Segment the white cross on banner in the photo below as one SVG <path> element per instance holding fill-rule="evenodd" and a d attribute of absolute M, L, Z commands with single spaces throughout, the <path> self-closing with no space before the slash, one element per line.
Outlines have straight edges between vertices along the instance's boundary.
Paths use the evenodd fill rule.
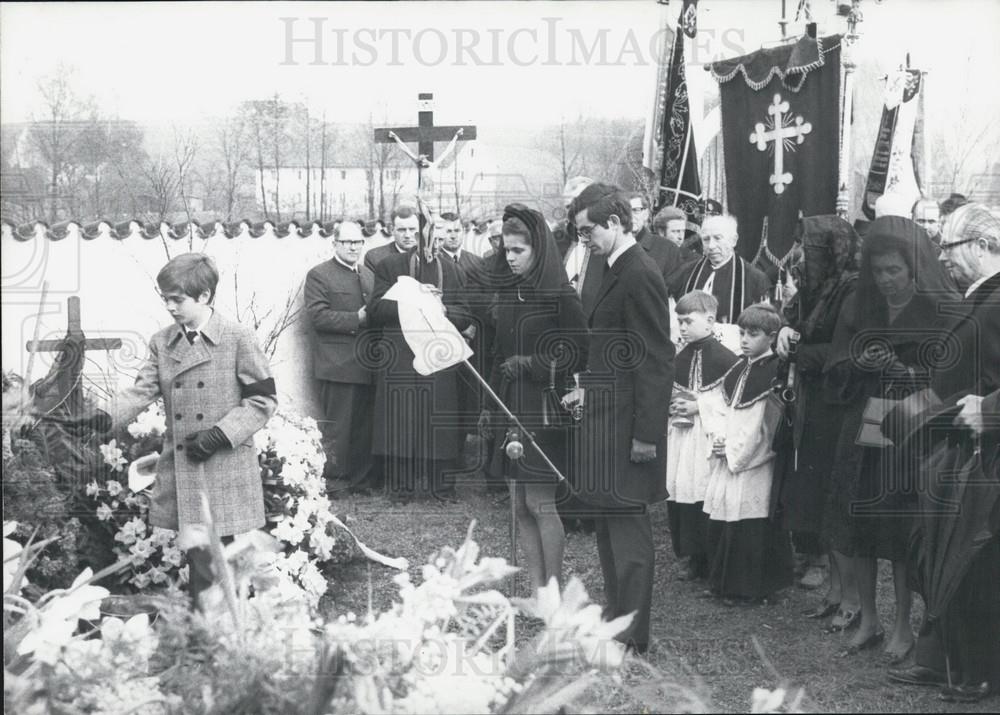
<path fill-rule="evenodd" d="M 784 171 L 784 150 L 794 151 L 795 144 L 803 144 L 806 135 L 812 131 L 812 125 L 801 116 L 792 117 L 785 114 L 790 110 L 789 102 L 783 99 L 779 93 L 775 93 L 768 111 L 767 130 L 764 123 L 759 122 L 755 124 L 755 131 L 750 134 L 750 142 L 756 144 L 758 150 L 765 151 L 769 142 L 774 142 L 774 172 L 769 178 L 776 194 L 782 194 L 786 185 L 791 183 L 793 179 L 792 173 Z"/>
<path fill-rule="evenodd" d="M 385 293 L 384 298 L 397 302 L 400 325 L 407 344 L 414 354 L 413 367 L 420 375 L 427 376 L 458 364 L 472 356 L 473 352 L 455 326 L 447 319 L 443 303 L 433 287 L 419 282 L 408 276 L 401 276 L 393 286 Z"/>

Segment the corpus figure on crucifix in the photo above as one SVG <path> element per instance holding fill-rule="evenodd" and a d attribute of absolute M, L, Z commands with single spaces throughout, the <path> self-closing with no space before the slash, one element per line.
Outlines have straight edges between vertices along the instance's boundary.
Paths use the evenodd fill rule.
<path fill-rule="evenodd" d="M 419 97 L 418 127 L 386 128 L 375 128 L 374 133 L 374 142 L 379 143 L 395 142 L 414 162 L 418 170 L 418 192 L 422 186 L 422 174 L 425 169 L 438 168 L 455 149 L 458 140 L 476 140 L 476 129 L 475 125 L 451 126 L 435 126 L 433 122 L 433 94 L 420 92 Z M 442 155 L 435 162 L 434 141 L 448 141 L 449 143 Z M 418 150 L 416 155 L 405 143 L 418 143 Z"/>

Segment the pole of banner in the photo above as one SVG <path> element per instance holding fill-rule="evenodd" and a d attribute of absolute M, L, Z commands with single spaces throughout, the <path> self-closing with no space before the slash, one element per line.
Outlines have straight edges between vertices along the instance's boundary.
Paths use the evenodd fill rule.
<path fill-rule="evenodd" d="M 931 139 L 930 133 L 929 110 L 930 104 L 928 101 L 928 86 L 927 79 L 929 74 L 925 71 L 921 71 L 920 100 L 922 105 L 923 137 L 923 146 L 922 148 L 924 157 L 923 178 L 923 189 L 922 194 L 926 197 L 933 197 L 932 182 Z"/>
<path fill-rule="evenodd" d="M 852 0 L 852 7 L 847 18 L 848 30 L 841 43 L 842 86 L 843 96 L 841 118 L 838 189 L 836 204 L 836 212 L 843 220 L 848 220 L 851 196 L 851 122 L 853 111 L 853 92 L 854 72 L 856 65 L 853 55 L 853 46 L 859 36 L 856 26 L 863 20 L 860 8 L 861 0 Z"/>
<path fill-rule="evenodd" d="M 477 379 L 496 404 L 500 407 L 509 419 L 516 425 L 523 435 L 523 439 L 529 443 L 552 471 L 560 482 L 566 482 L 566 478 L 552 462 L 541 448 L 535 441 L 533 436 L 523 425 L 520 421 L 508 408 L 487 382 L 470 363 L 467 359 L 462 362 Z"/>

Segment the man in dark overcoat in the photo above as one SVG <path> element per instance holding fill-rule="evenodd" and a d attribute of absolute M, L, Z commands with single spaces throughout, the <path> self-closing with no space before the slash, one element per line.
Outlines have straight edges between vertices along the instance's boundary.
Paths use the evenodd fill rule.
<path fill-rule="evenodd" d="M 599 556 L 605 583 L 606 617 L 613 618 L 636 611 L 631 626 L 616 637 L 639 653 L 648 649 L 654 565 L 654 554 L 648 505 L 665 499 L 665 459 L 667 420 L 673 379 L 674 346 L 670 339 L 667 290 L 657 264 L 633 238 L 630 201 L 618 187 L 598 183 L 590 185 L 574 200 L 571 211 L 578 234 L 594 258 L 609 264 L 589 316 L 591 347 L 587 374 L 582 376 L 583 390 L 570 393 L 563 402 L 570 407 L 585 397 L 582 431 L 576 451 L 573 478 L 578 497 L 593 507 Z"/>
<path fill-rule="evenodd" d="M 319 384 L 319 395 L 324 417 L 319 423 L 327 460 L 324 473 L 329 490 L 346 489 L 360 491 L 370 488 L 374 389 L 371 368 L 362 361 L 367 352 L 364 343 L 368 337 L 366 304 L 374 289 L 374 273 L 358 261 L 365 238 L 356 222 L 343 222 L 335 234 L 333 257 L 311 269 L 305 278 L 304 303 L 308 319 L 313 331 L 313 373 Z"/>
<path fill-rule="evenodd" d="M 447 501 L 455 499 L 453 465 L 460 452 L 457 429 L 458 405 L 457 371 L 466 368 L 460 365 L 425 376 L 418 374 L 413 365 L 414 356 L 404 337 L 396 301 L 383 297 L 401 276 L 408 276 L 429 285 L 440 294 L 447 316 L 460 332 L 470 326 L 470 317 L 464 298 L 459 274 L 453 262 L 435 257 L 432 224 L 419 227 L 417 248 L 406 253 L 388 256 L 376 265 L 374 290 L 368 310 L 372 326 L 382 331 L 378 341 L 373 446 L 374 455 L 385 457 L 385 473 L 393 499 L 405 502 L 413 498 L 418 484 L 425 480 L 429 485 L 431 497 Z M 417 222 L 418 216 L 414 213 L 404 220 Z"/>
<path fill-rule="evenodd" d="M 960 305 L 940 308 L 954 316 L 950 337 L 952 345 L 932 379 L 933 391 L 947 402 L 957 401 L 962 408 L 955 421 L 957 437 L 969 429 L 978 436 L 978 450 L 986 483 L 976 485 L 980 499 L 995 498 L 1000 485 L 1000 418 L 997 395 L 1000 385 L 1000 220 L 981 204 L 963 204 L 949 215 L 943 226 L 939 257 L 966 295 Z M 989 522 L 978 536 L 980 549 L 965 572 L 943 615 L 944 645 L 952 671 L 952 687 L 943 686 L 942 699 L 970 703 L 1000 692 L 1000 591 L 1000 500 L 996 500 Z M 941 664 L 924 644 L 929 640 L 922 632 L 914 665 L 889 672 L 892 679 L 905 683 L 924 684 L 946 680 L 928 666 Z"/>

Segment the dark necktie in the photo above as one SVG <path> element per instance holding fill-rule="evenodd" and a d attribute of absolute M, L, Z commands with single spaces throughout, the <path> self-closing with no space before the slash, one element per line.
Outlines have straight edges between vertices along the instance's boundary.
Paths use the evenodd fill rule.
<path fill-rule="evenodd" d="M 198 336 L 199 332 L 195 330 L 185 330 L 185 336 L 189 344 L 193 345 L 196 337 Z"/>

